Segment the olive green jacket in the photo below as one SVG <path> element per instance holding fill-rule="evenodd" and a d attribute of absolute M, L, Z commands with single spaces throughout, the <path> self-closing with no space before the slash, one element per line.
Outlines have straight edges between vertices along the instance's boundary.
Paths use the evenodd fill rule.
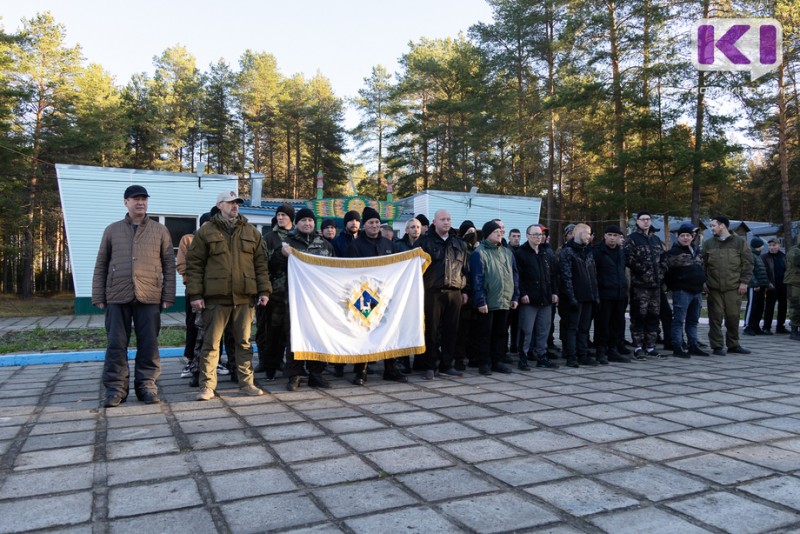
<path fill-rule="evenodd" d="M 722 240 L 715 236 L 705 243 L 702 256 L 707 276 L 707 285 L 709 289 L 726 292 L 738 289 L 740 284 L 748 284 L 751 278 L 754 267 L 753 256 L 745 239 L 739 235 L 731 234 L 727 239 Z"/>
<path fill-rule="evenodd" d="M 252 304 L 257 296 L 269 296 L 272 291 L 263 239 L 257 229 L 246 221 L 245 217 L 239 215 L 231 234 L 226 223 L 219 215 L 215 215 L 210 222 L 199 229 L 188 251 L 186 261 L 186 273 L 187 277 L 186 294 L 191 301 L 203 298 L 207 304 L 233 305 Z"/>
<path fill-rule="evenodd" d="M 800 287 L 800 235 L 797 236 L 795 245 L 788 250 L 786 256 L 786 271 L 784 277 L 784 283 L 787 285 L 791 285 L 795 287 Z"/>

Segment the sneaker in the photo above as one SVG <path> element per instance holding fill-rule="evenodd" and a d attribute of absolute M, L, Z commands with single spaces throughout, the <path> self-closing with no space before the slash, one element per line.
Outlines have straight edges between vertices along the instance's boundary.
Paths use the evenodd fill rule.
<path fill-rule="evenodd" d="M 366 373 L 362 373 L 364 374 L 358 374 L 353 378 L 352 383 L 353 385 L 362 386 L 366 384 L 367 378 Z"/>
<path fill-rule="evenodd" d="M 600 357 L 597 357 L 595 358 L 597 363 L 600 365 L 607 365 L 609 364 L 609 360 L 604 356 Z"/>
<path fill-rule="evenodd" d="M 196 397 L 196 401 L 207 401 L 212 399 L 215 395 L 214 391 L 211 388 L 205 387 L 201 389 L 201 390 Z"/>
<path fill-rule="evenodd" d="M 183 367 L 183 368 L 180 375 L 181 378 L 189 378 L 192 376 L 192 372 L 189 364 L 188 364 Z"/>
<path fill-rule="evenodd" d="M 480 365 L 479 368 L 479 372 L 481 375 L 488 376 L 492 375 L 492 372 L 490 367 L 486 365 Z"/>
<path fill-rule="evenodd" d="M 691 355 L 700 356 L 709 356 L 709 353 L 702 350 L 699 346 L 691 345 L 690 345 L 688 349 L 688 353 Z"/>
<path fill-rule="evenodd" d="M 288 379 L 287 387 L 287 391 L 296 391 L 299 389 L 301 382 L 301 377 L 299 376 L 293 376 Z"/>
<path fill-rule="evenodd" d="M 220 363 L 217 367 L 217 375 L 220 376 L 225 375 L 229 375 L 230 373 L 229 369 L 224 365 Z"/>
<path fill-rule="evenodd" d="M 266 369 L 265 373 L 266 379 L 267 381 L 271 381 L 275 379 L 276 374 L 277 370 L 275 369 Z"/>
<path fill-rule="evenodd" d="M 647 355 L 646 355 L 644 350 L 640 348 L 636 348 L 634 352 L 633 357 L 634 360 L 639 361 L 646 361 L 647 359 Z"/>
<path fill-rule="evenodd" d="M 444 375 L 448 377 L 458 378 L 462 378 L 464 376 L 462 372 L 457 370 L 453 368 L 451 368 L 444 371 L 440 372 L 441 375 Z"/>
<path fill-rule="evenodd" d="M 717 348 L 713 349 L 713 354 L 717 356 L 725 356 L 726 354 L 726 350 L 723 348 Z"/>
<path fill-rule="evenodd" d="M 745 335 L 751 336 L 755 336 L 758 335 L 756 331 L 752 328 L 748 327 L 744 329 L 742 333 Z"/>
<path fill-rule="evenodd" d="M 250 396 L 260 396 L 264 395 L 264 391 L 254 385 L 251 384 L 240 388 L 240 393 Z"/>
<path fill-rule="evenodd" d="M 537 359 L 536 368 L 546 368 L 555 369 L 559 368 L 559 365 L 549 360 L 550 359 L 546 356 Z"/>
<path fill-rule="evenodd" d="M 761 329 L 761 335 L 773 335 L 773 332 L 769 329 Z"/>
<path fill-rule="evenodd" d="M 424 380 L 428 380 L 429 381 L 434 379 L 434 371 L 432 370 L 427 370 L 423 372 L 422 377 Z"/>
<path fill-rule="evenodd" d="M 575 368 L 579 368 L 580 365 L 575 357 L 570 358 L 568 357 L 566 362 L 566 366 L 568 367 Z"/>
<path fill-rule="evenodd" d="M 646 351 L 646 355 L 650 358 L 658 358 L 662 355 L 656 351 L 655 348 L 648 348 Z"/>
<path fill-rule="evenodd" d="M 310 373 L 308 380 L 308 384 L 310 387 L 324 389 L 329 389 L 332 387 L 330 383 L 322 374 L 318 373 Z"/>
<path fill-rule="evenodd" d="M 593 366 L 598 366 L 599 364 L 594 358 L 587 356 L 582 356 L 578 358 L 578 361 L 580 365 L 590 366 L 595 367 Z"/>
<path fill-rule="evenodd" d="M 687 359 L 692 357 L 691 356 L 688 352 L 681 350 L 683 349 L 679 349 L 677 350 L 673 350 L 672 354 L 674 357 Z"/>
<path fill-rule="evenodd" d="M 751 351 L 740 346 L 736 346 L 736 347 L 729 348 L 727 352 L 730 354 L 751 354 Z"/>
<path fill-rule="evenodd" d="M 622 344 L 618 347 L 617 351 L 622 355 L 629 355 L 631 354 L 631 350 L 627 348 L 626 344 Z"/>

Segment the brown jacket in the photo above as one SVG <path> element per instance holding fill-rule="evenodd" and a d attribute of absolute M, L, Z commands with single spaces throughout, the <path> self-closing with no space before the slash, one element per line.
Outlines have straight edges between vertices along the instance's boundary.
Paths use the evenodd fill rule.
<path fill-rule="evenodd" d="M 135 300 L 144 304 L 174 304 L 176 285 L 175 262 L 170 234 L 164 226 L 146 216 L 136 231 L 135 236 L 130 217 L 127 213 L 124 219 L 111 224 L 104 231 L 98 253 L 92 283 L 92 301 L 93 305 L 104 304 L 120 304 L 129 303 Z"/>
<path fill-rule="evenodd" d="M 187 280 L 186 271 L 186 256 L 195 234 L 185 234 L 180 241 L 176 257 L 176 265 L 177 271 L 182 277 L 183 284 L 186 285 Z"/>
<path fill-rule="evenodd" d="M 264 242 L 261 233 L 240 214 L 231 234 L 227 225 L 218 214 L 198 230 L 188 250 L 186 261 L 186 274 L 187 278 L 186 295 L 192 301 L 203 298 L 207 304 L 230 305 L 253 304 L 256 296 L 268 296 L 272 293 Z"/>

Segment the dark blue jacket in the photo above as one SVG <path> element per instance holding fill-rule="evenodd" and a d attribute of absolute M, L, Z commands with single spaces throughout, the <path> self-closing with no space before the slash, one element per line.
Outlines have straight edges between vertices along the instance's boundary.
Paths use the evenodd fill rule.
<path fill-rule="evenodd" d="M 599 297 L 602 300 L 619 301 L 623 301 L 627 299 L 628 289 L 628 282 L 626 273 L 625 254 L 621 246 L 614 248 L 610 248 L 603 242 L 593 249 L 595 259 Z"/>

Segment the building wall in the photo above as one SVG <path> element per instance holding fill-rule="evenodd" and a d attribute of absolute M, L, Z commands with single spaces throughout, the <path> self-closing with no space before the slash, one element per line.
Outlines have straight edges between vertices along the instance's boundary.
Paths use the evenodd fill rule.
<path fill-rule="evenodd" d="M 69 250 L 76 299 L 75 303 L 76 313 L 90 313 L 97 310 L 91 306 L 91 282 L 99 245 L 104 229 L 110 224 L 123 218 L 127 212 L 123 197 L 124 191 L 129 185 L 136 184 L 144 186 L 150 195 L 148 211 L 151 215 L 182 217 L 187 216 L 199 220 L 199 216 L 214 206 L 218 193 L 230 190 L 236 191 L 238 187 L 237 176 L 203 174 L 202 187 L 198 189 L 198 177 L 193 173 L 177 173 L 57 164 L 56 169 Z M 183 309 L 183 287 L 178 276 L 176 308 Z"/>
<path fill-rule="evenodd" d="M 539 224 L 542 199 L 537 197 L 507 196 L 490 194 L 449 192 L 429 190 L 413 197 L 414 215 L 424 213 L 432 222 L 436 211 L 440 209 L 447 209 L 451 215 L 453 227 L 457 229 L 464 220 L 471 220 L 479 231 L 484 223 L 492 219 L 498 218 L 504 221 L 507 235 L 512 228 L 519 228 L 524 235 L 526 227 L 532 224 Z"/>

